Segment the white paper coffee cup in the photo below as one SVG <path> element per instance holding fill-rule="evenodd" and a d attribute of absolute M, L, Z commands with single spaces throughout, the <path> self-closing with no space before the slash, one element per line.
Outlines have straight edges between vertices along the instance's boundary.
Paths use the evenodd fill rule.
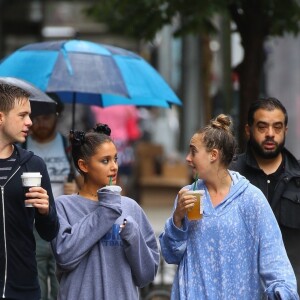
<path fill-rule="evenodd" d="M 24 193 L 27 193 L 29 190 L 29 188 L 34 187 L 41 186 L 41 181 L 42 175 L 38 172 L 24 172 L 21 176 Z M 26 207 L 33 207 L 32 204 L 25 204 Z"/>

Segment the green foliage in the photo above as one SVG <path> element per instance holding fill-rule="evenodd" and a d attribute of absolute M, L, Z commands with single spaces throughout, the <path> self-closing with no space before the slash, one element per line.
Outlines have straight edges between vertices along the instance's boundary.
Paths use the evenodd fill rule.
<path fill-rule="evenodd" d="M 228 8 L 233 21 L 235 22 L 242 36 L 254 30 L 258 30 L 260 26 L 261 36 L 280 36 L 286 33 L 298 33 L 299 29 L 300 7 L 298 0 L 289 0 L 285 1 L 277 0 L 253 0 L 251 1 L 243 0 L 241 1 L 228 1 Z"/>
<path fill-rule="evenodd" d="M 121 34 L 125 34 L 132 37 L 139 38 L 152 39 L 155 35 L 155 33 L 165 25 L 171 22 L 167 15 L 162 14 L 160 7 L 163 1 L 161 0 L 146 0 L 141 2 L 134 0 L 100 0 L 87 10 L 88 15 L 101 22 L 106 23 L 112 32 Z"/>
<path fill-rule="evenodd" d="M 276 1 L 272 1 L 273 5 L 272 10 L 268 6 L 266 9 L 266 13 L 269 17 L 270 23 L 270 35 L 276 35 L 281 36 L 286 32 L 296 34 L 299 32 L 299 28 L 300 8 L 299 1 L 292 0 L 282 1 L 278 0 Z M 271 2 L 270 0 L 266 2 Z"/>
<path fill-rule="evenodd" d="M 260 27 L 262 36 L 275 35 L 279 36 L 287 32 L 296 34 L 299 30 L 300 6 L 298 0 L 205 0 L 99 0 L 95 0 L 93 5 L 87 10 L 87 14 L 100 22 L 107 24 L 111 31 L 117 33 L 127 35 L 136 38 L 150 40 L 154 38 L 156 33 L 165 25 L 175 23 L 174 36 L 183 35 L 189 33 L 197 33 L 201 32 L 212 33 L 217 30 L 211 21 L 214 15 L 228 13 L 237 25 L 238 30 L 242 36 L 246 34 L 254 28 Z"/>
<path fill-rule="evenodd" d="M 162 0 L 99 0 L 87 10 L 88 15 L 101 22 L 107 24 L 111 31 L 116 33 L 123 34 L 140 39 L 150 40 L 154 38 L 156 33 L 164 26 L 173 22 L 178 25 L 173 34 L 178 35 L 189 33 L 197 33 L 202 30 L 213 32 L 215 29 L 210 19 L 215 13 L 221 11 L 225 7 L 221 7 L 216 0 L 216 5 L 212 4 L 209 0 L 202 1 L 196 0 L 174 0 L 170 1 Z"/>
<path fill-rule="evenodd" d="M 299 33 L 300 5 L 300 0 L 94 0 L 94 4 L 87 10 L 88 14 L 100 22 L 107 24 L 112 32 L 133 37 L 139 40 L 152 40 L 155 36 L 165 25 L 172 24 L 175 36 L 185 35 L 189 33 L 193 33 L 198 35 L 202 33 L 211 34 L 217 31 L 214 21 L 214 16 L 227 15 L 236 26 L 236 31 L 241 35 L 241 44 L 244 49 L 244 56 L 242 61 L 236 68 L 240 80 L 239 103 L 240 124 L 243 124 L 247 116 L 247 108 L 252 101 L 258 98 L 264 57 L 264 41 L 270 36 L 281 36 L 286 33 Z M 239 135 L 239 142 L 242 150 L 244 133 L 242 125 L 240 126 Z"/>

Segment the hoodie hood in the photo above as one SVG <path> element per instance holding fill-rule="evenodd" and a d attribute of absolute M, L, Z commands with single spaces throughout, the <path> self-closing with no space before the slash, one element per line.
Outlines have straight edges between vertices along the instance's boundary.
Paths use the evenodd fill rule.
<path fill-rule="evenodd" d="M 14 145 L 15 148 L 18 153 L 19 160 L 19 164 L 22 166 L 23 165 L 31 159 L 34 154 L 32 153 L 34 152 L 28 151 L 20 147 L 19 145 L 15 144 Z"/>
<path fill-rule="evenodd" d="M 204 209 L 204 213 L 206 216 L 213 215 L 213 216 L 220 215 L 226 212 L 231 206 L 230 204 L 238 199 L 248 186 L 249 182 L 245 177 L 241 175 L 237 172 L 229 170 L 229 173 L 232 179 L 232 184 L 230 190 L 228 194 L 220 204 L 215 207 L 212 205 L 208 191 L 203 181 L 204 180 L 199 179 L 196 183 L 195 189 L 200 190 L 204 190 L 205 192 Z M 194 188 L 193 184 L 190 185 L 185 188 L 191 189 L 190 190 Z"/>

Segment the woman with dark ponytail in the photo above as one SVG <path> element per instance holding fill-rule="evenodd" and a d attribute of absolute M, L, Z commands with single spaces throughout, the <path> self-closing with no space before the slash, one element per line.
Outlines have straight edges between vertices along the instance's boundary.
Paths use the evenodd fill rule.
<path fill-rule="evenodd" d="M 56 200 L 56 205 L 60 222 L 60 229 L 56 239 L 52 240 L 52 247 L 57 263 L 58 278 L 60 285 L 58 299 L 62 300 L 77 299 L 116 299 L 133 300 L 138 299 L 138 288 L 144 286 L 153 281 L 156 274 L 159 262 L 159 252 L 154 232 L 142 208 L 132 199 L 120 195 L 120 193 L 105 189 L 106 185 L 116 185 L 118 171 L 117 152 L 115 145 L 110 136 L 110 128 L 105 124 L 99 124 L 89 132 L 77 131 L 70 131 L 70 141 L 72 148 L 72 156 L 76 167 L 85 180 L 78 194 L 60 196 Z"/>

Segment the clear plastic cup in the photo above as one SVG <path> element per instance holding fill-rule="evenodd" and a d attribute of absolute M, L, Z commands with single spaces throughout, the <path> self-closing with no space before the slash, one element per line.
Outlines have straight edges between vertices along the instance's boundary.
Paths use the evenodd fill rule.
<path fill-rule="evenodd" d="M 187 215 L 188 219 L 191 220 L 199 220 L 202 218 L 203 214 L 203 200 L 204 190 L 190 190 L 185 193 L 195 195 L 197 200 L 196 201 L 191 209 L 188 210 Z"/>

